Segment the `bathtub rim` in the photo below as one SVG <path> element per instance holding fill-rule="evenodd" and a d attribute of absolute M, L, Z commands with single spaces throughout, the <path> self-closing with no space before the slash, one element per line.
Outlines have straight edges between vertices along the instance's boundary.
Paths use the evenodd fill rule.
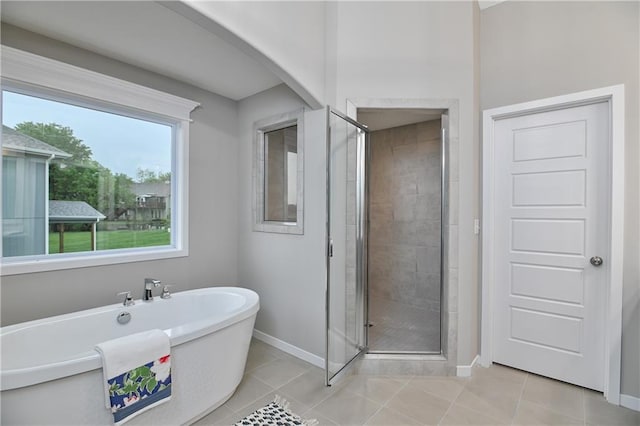
<path fill-rule="evenodd" d="M 222 321 L 209 319 L 205 319 L 175 326 L 171 328 L 162 330 L 170 337 L 171 348 L 239 323 L 257 314 L 259 307 L 259 296 L 252 290 L 246 288 L 226 286 L 227 287 L 209 287 L 194 289 L 173 293 L 172 297 L 177 298 L 223 292 L 239 294 L 245 297 L 245 302 L 238 310 Z M 0 359 L 0 391 L 12 390 L 66 377 L 102 368 L 102 362 L 100 354 L 92 348 L 84 352 L 80 352 L 72 359 L 34 366 L 4 370 Z M 109 312 L 116 312 L 124 308 L 120 303 L 83 310 L 16 324 L 0 328 L 0 338 L 6 334 L 14 333 L 24 329 L 55 321 L 62 321 L 79 316 Z M 162 300 L 158 296 L 154 302 Z M 138 299 L 135 303 L 145 303 Z"/>

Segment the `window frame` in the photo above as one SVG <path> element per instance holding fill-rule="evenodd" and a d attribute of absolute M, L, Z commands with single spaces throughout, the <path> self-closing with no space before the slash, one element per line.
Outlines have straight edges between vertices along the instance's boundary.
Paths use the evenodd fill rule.
<path fill-rule="evenodd" d="M 254 122 L 254 153 L 253 170 L 254 182 L 253 213 L 254 219 L 253 228 L 254 232 L 263 232 L 302 235 L 304 232 L 304 108 L 290 112 L 276 115 Z M 278 221 L 271 221 L 265 220 L 265 162 L 266 158 L 265 151 L 265 134 L 271 132 L 287 128 L 297 126 L 296 140 L 297 146 L 296 194 L 296 222 Z"/>
<path fill-rule="evenodd" d="M 171 242 L 169 246 L 146 247 L 48 255 L 25 256 L 2 258 L 2 244 L 0 240 L 0 276 L 108 265 L 182 257 L 189 255 L 188 199 L 188 166 L 190 114 L 200 103 L 82 68 L 2 45 L 1 49 L 2 61 L 1 78 L 1 89 L 32 96 L 43 97 L 50 100 L 71 103 L 75 105 L 172 126 Z"/>

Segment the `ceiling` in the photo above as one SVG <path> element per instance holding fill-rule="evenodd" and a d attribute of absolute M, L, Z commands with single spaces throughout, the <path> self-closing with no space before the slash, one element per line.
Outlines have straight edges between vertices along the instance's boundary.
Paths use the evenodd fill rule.
<path fill-rule="evenodd" d="M 239 100 L 282 83 L 280 79 L 262 65 L 224 40 L 164 6 L 151 1 L 2 1 L 2 21 L 27 30 L 160 74 L 182 81 L 235 100 Z"/>
<path fill-rule="evenodd" d="M 374 131 L 402 126 L 431 120 L 440 119 L 442 114 L 446 110 L 438 109 L 396 109 L 374 108 L 358 108 L 357 121 L 367 126 L 369 130 Z"/>

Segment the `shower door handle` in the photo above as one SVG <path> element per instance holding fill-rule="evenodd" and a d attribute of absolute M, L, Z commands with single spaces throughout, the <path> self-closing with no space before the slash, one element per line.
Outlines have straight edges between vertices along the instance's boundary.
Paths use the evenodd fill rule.
<path fill-rule="evenodd" d="M 328 257 L 333 257 L 333 242 L 332 238 L 329 238 L 328 245 Z"/>

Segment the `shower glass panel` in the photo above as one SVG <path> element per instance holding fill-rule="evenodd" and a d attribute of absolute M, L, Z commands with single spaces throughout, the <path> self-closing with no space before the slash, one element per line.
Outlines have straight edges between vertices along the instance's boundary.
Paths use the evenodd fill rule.
<path fill-rule="evenodd" d="M 364 167 L 365 163 L 365 148 L 367 133 L 365 128 L 342 114 L 327 108 L 327 218 L 327 336 L 326 379 L 327 385 L 331 384 L 333 378 L 338 374 L 365 349 L 365 334 L 364 330 L 366 269 L 365 219 L 366 215 Z"/>

